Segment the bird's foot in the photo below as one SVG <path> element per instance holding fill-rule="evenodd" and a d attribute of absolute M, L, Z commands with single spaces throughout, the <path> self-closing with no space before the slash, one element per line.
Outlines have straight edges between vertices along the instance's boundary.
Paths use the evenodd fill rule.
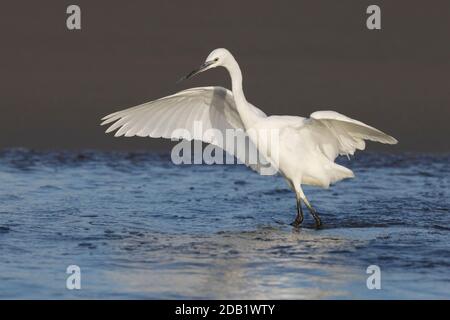
<path fill-rule="evenodd" d="M 320 218 L 318 214 L 315 212 L 313 215 L 313 217 L 315 221 L 315 225 L 316 229 L 320 229 L 322 227 L 322 223 Z"/>
<path fill-rule="evenodd" d="M 295 220 L 289 224 L 295 228 L 299 228 L 301 225 L 301 223 L 300 223 Z"/>
<path fill-rule="evenodd" d="M 292 226 L 296 228 L 299 228 L 301 225 L 303 221 L 303 217 L 297 216 L 293 222 L 289 224 Z"/>

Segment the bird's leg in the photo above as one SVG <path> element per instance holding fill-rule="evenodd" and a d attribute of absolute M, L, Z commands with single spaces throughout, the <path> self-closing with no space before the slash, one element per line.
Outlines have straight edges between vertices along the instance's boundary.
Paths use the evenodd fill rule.
<path fill-rule="evenodd" d="M 322 225 L 321 219 L 320 218 L 317 212 L 312 206 L 307 199 L 305 195 L 303 198 L 303 200 L 308 208 L 315 221 L 316 228 L 320 228 Z"/>
<path fill-rule="evenodd" d="M 304 217 L 301 203 L 301 199 L 297 197 L 296 203 L 297 205 L 297 214 L 295 220 L 290 224 L 295 227 L 297 227 L 296 228 L 300 226 L 303 221 Z"/>

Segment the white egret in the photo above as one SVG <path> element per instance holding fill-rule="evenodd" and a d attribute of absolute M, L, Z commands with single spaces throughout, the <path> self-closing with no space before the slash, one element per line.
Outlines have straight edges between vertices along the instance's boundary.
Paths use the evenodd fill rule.
<path fill-rule="evenodd" d="M 357 149 L 362 150 L 366 147 L 364 139 L 389 144 L 397 143 L 396 139 L 368 125 L 333 111 L 318 111 L 311 114 L 309 118 L 294 116 L 269 116 L 247 101 L 243 91 L 241 70 L 233 55 L 226 49 L 220 48 L 211 52 L 201 66 L 182 79 L 187 79 L 201 72 L 220 66 L 227 69 L 231 77 L 232 91 L 219 87 L 202 87 L 185 90 L 172 95 L 134 107 L 113 113 L 102 118 L 102 124 L 113 124 L 107 129 L 106 133 L 119 129 L 114 136 L 131 136 L 171 138 L 171 134 L 175 129 L 184 128 L 191 132 L 191 136 L 183 138 L 202 140 L 208 143 L 214 143 L 228 152 L 233 152 L 214 139 L 208 139 L 193 132 L 193 121 L 201 121 L 204 129 L 215 128 L 223 131 L 230 128 L 242 129 L 247 133 L 252 129 L 253 134 L 248 134 L 249 139 L 260 149 L 265 148 L 264 156 L 271 162 L 270 145 L 262 146 L 258 139 L 262 130 L 278 130 L 279 134 L 277 168 L 278 172 L 287 180 L 289 186 L 296 193 L 297 215 L 292 224 L 297 227 L 303 222 L 302 202 L 307 206 L 314 219 L 317 227 L 322 226 L 319 215 L 309 202 L 302 189 L 302 185 L 309 185 L 327 188 L 332 184 L 343 179 L 355 177 L 352 171 L 334 162 L 338 155 L 353 155 Z M 258 170 L 257 166 L 251 168 Z"/>

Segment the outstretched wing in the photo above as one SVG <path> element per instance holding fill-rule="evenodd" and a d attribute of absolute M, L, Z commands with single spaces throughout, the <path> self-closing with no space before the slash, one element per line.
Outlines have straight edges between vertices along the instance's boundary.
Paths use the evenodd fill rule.
<path fill-rule="evenodd" d="M 397 140 L 379 130 L 359 121 L 350 118 L 346 116 L 333 111 L 318 111 L 310 114 L 309 124 L 317 132 L 321 133 L 315 136 L 319 141 L 319 146 L 324 154 L 332 161 L 339 155 L 353 155 L 356 150 L 365 150 L 365 140 L 369 140 L 387 144 L 396 144 Z"/>
<path fill-rule="evenodd" d="M 261 163 L 251 163 L 248 153 L 253 146 L 245 131 L 243 123 L 237 110 L 232 92 L 222 87 L 201 87 L 188 89 L 166 97 L 107 115 L 103 119 L 102 125 L 111 124 L 106 133 L 116 130 L 115 137 L 125 136 L 129 137 L 134 136 L 160 138 L 173 138 L 189 140 L 197 140 L 216 145 L 235 157 L 241 162 L 246 164 L 256 171 L 260 172 Z M 227 129 L 235 130 L 235 135 L 246 140 L 246 144 L 234 143 L 226 143 Z M 265 161 L 259 154 L 261 160 Z"/>
<path fill-rule="evenodd" d="M 180 138 L 191 140 L 193 139 L 202 140 L 203 132 L 195 132 L 194 125 L 196 121 L 201 122 L 203 131 L 214 128 L 220 130 L 224 130 L 232 128 L 243 128 L 243 125 L 235 105 L 232 93 L 227 89 L 220 87 L 200 87 L 185 90 L 163 98 L 110 114 L 102 118 L 102 125 L 108 124 L 114 122 L 106 131 L 106 133 L 119 129 L 115 134 L 116 137 L 123 136 L 129 137 L 134 136 L 160 138 L 171 138 L 174 131 L 178 129 L 185 129 L 190 134 Z"/>

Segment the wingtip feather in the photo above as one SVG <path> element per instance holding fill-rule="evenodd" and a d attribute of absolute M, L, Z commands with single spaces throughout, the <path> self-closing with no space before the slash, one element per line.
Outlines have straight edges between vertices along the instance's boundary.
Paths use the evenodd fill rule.
<path fill-rule="evenodd" d="M 398 140 L 391 136 L 387 135 L 386 134 L 386 138 L 387 138 L 385 143 L 387 144 L 394 145 L 398 143 Z"/>

